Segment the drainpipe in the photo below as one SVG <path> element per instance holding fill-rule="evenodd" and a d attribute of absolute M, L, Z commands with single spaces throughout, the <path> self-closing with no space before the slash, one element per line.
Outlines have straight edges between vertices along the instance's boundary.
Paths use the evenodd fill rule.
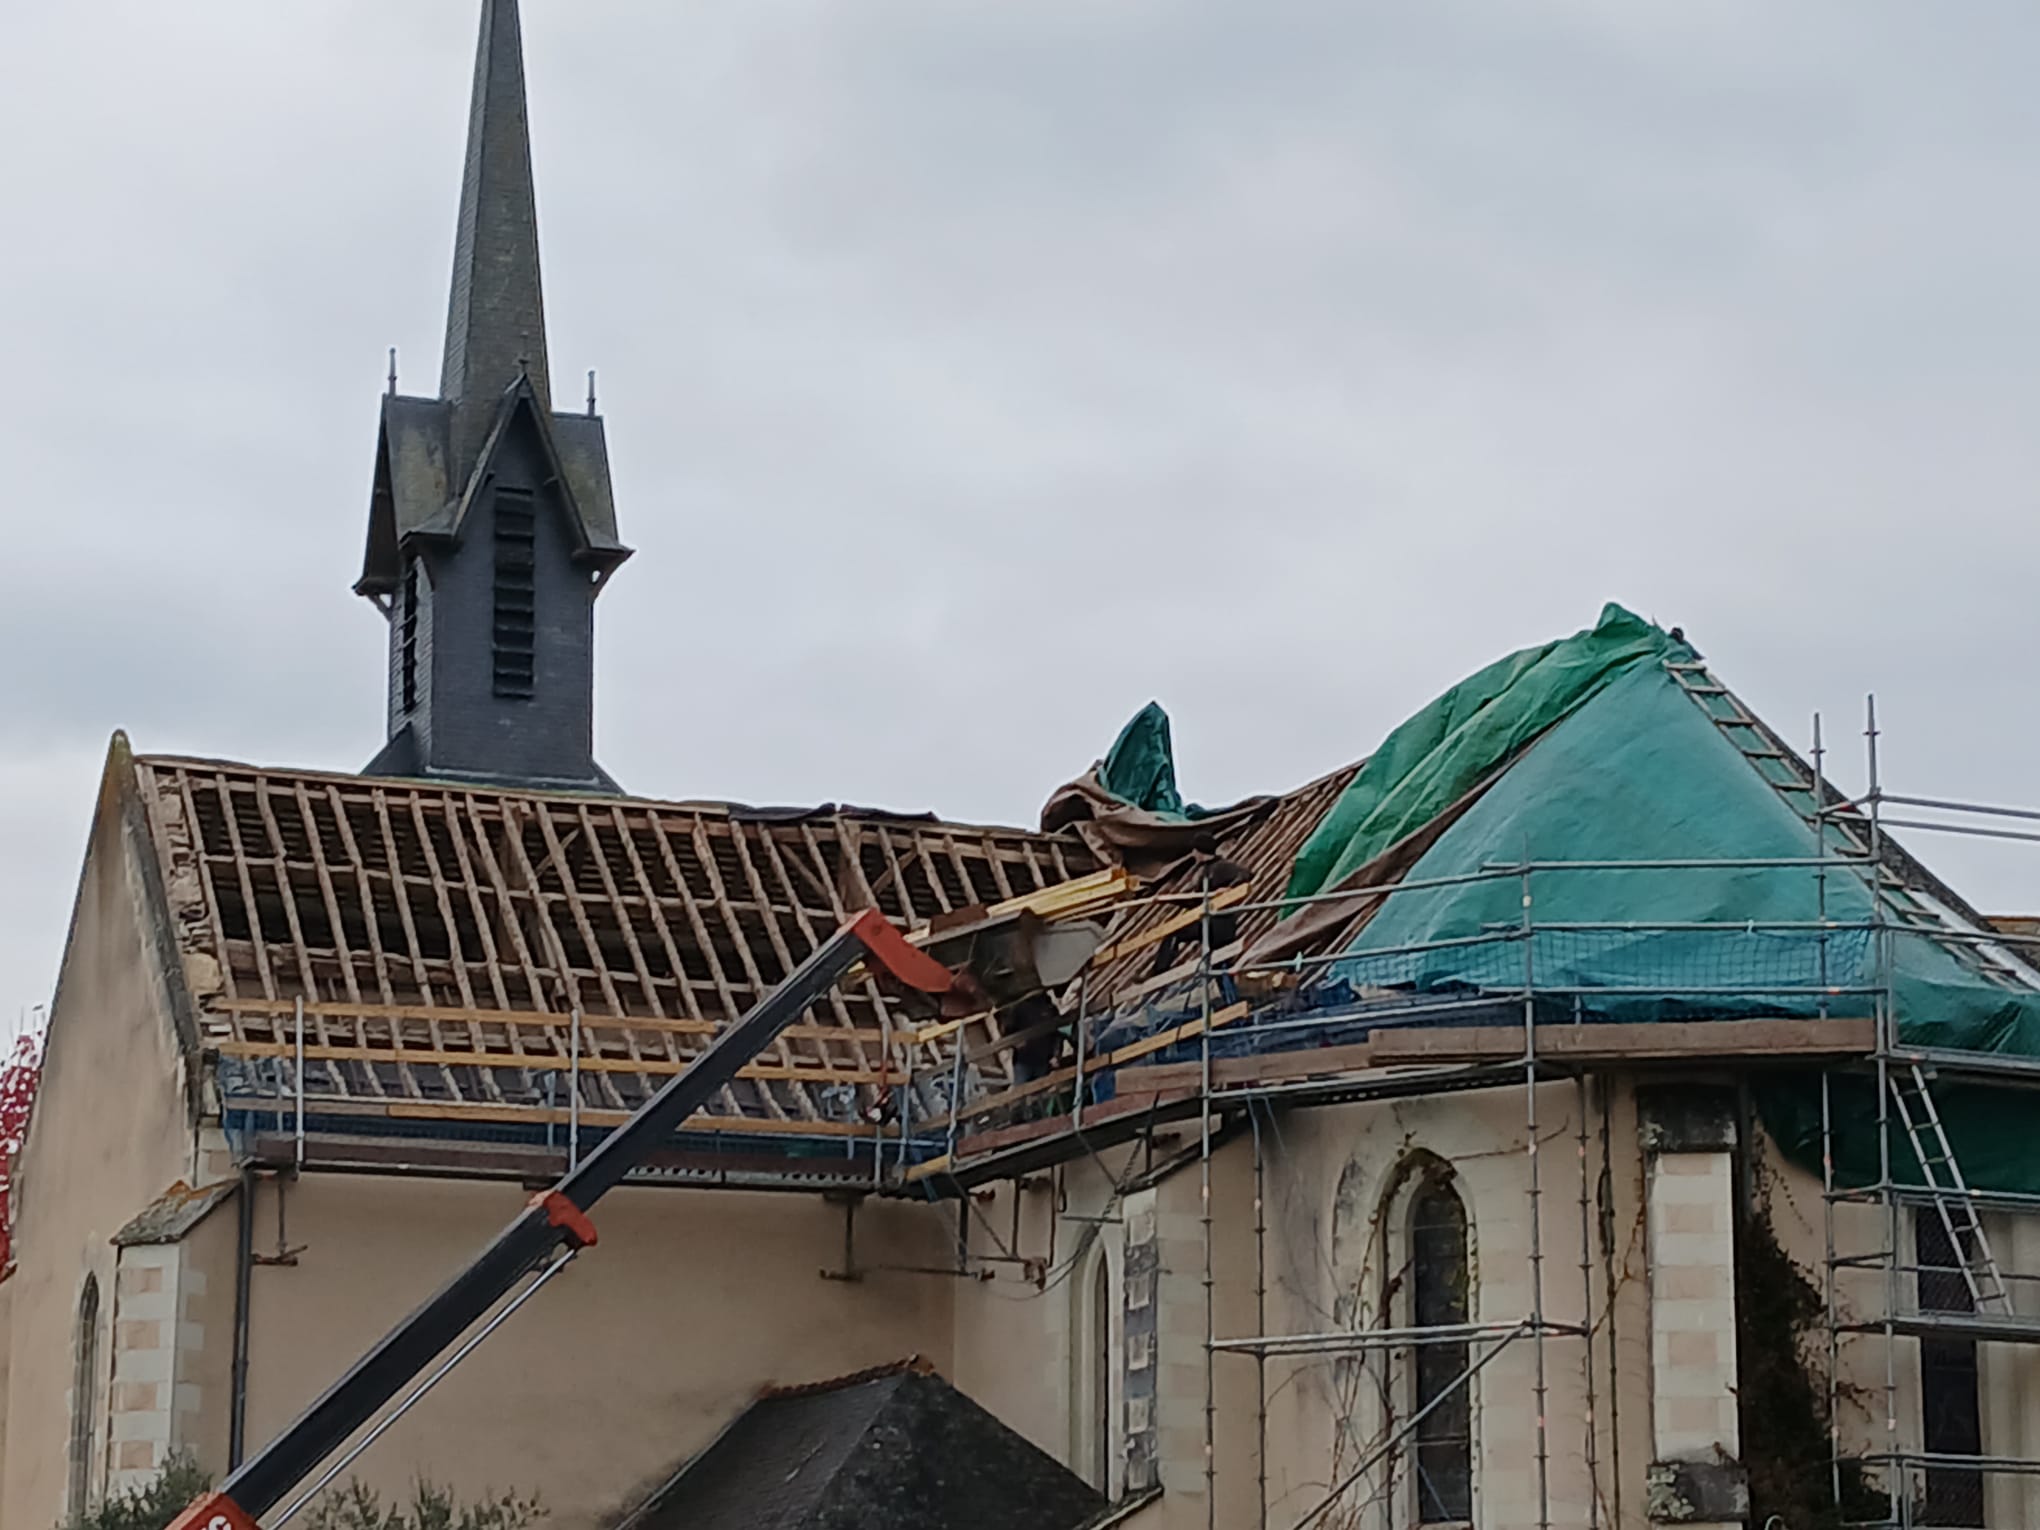
<path fill-rule="evenodd" d="M 243 1166 L 237 1203 L 237 1253 L 232 1370 L 229 1469 L 236 1469 L 243 1463 L 246 1446 L 246 1415 L 254 1229 L 254 1198 L 257 1179 L 253 1166 Z"/>

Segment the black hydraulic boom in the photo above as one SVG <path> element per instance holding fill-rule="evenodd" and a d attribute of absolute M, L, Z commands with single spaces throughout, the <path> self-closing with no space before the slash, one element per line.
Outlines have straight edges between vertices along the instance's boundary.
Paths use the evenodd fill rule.
<path fill-rule="evenodd" d="M 653 1152 L 858 962 L 869 959 L 909 986 L 930 994 L 948 993 L 957 980 L 950 971 L 907 941 L 879 912 L 862 914 L 823 942 L 782 984 L 729 1027 L 683 1072 L 674 1078 L 549 1191 L 539 1194 L 470 1264 L 389 1333 L 287 1428 L 178 1519 L 170 1530 L 259 1530 L 259 1522 L 528 1275 L 561 1253 L 594 1246 L 597 1234 L 586 1213 Z"/>

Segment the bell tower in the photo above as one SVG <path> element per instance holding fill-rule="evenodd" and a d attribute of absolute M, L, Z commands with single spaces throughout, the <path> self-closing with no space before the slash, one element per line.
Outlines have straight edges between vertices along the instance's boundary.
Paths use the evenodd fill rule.
<path fill-rule="evenodd" d="M 439 393 L 430 399 L 389 394 L 383 401 L 364 568 L 355 590 L 374 601 L 389 622 L 387 740 L 367 774 L 615 791 L 593 757 L 594 614 L 596 598 L 630 551 L 618 538 L 604 426 L 592 403 L 584 415 L 552 412 L 519 0 L 484 0 Z"/>

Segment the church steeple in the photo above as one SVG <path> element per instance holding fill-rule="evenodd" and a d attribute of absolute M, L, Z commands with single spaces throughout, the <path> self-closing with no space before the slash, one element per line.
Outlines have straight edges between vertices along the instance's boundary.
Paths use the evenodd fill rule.
<path fill-rule="evenodd" d="M 375 601 L 390 623 L 388 739 L 368 773 L 613 790 L 592 754 L 594 604 L 609 575 L 631 554 L 617 536 L 604 426 L 598 415 L 552 413 L 519 0 L 483 0 L 439 398 L 384 397 L 361 593 Z"/>
<path fill-rule="evenodd" d="M 439 396 L 455 405 L 456 450 L 468 462 L 493 423 L 496 401 L 523 374 L 529 377 L 542 411 L 550 409 L 550 388 L 519 0 L 485 0 L 476 63 Z"/>

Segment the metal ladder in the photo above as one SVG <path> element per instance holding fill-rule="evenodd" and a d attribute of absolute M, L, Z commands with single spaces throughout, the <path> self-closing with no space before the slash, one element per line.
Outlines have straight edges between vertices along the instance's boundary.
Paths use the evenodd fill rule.
<path fill-rule="evenodd" d="M 1888 1077 L 1891 1095 L 1956 1260 L 1976 1314 L 2009 1318 L 2014 1315 L 2010 1294 L 1990 1246 L 1970 1190 L 1962 1174 L 1933 1099 L 1926 1074 L 1920 1066 L 1893 1064 Z"/>
<path fill-rule="evenodd" d="M 1837 842 L 1840 854 L 1849 858 L 1850 868 L 1864 874 L 1895 924 L 1933 934 L 1948 935 L 1950 926 L 1887 866 L 1875 861 L 1867 823 L 1849 810 L 1829 808 L 1829 802 L 1842 800 L 1831 788 L 1823 794 L 1811 770 L 1799 757 L 1781 746 L 1775 735 L 1726 687 L 1720 684 L 1703 662 L 1666 660 L 1663 667 L 1770 787 L 1811 827 L 1817 825 Z M 1997 982 L 2020 982 L 2016 969 L 1984 947 L 1962 942 L 1944 944 L 1944 949 L 1975 972 Z"/>

